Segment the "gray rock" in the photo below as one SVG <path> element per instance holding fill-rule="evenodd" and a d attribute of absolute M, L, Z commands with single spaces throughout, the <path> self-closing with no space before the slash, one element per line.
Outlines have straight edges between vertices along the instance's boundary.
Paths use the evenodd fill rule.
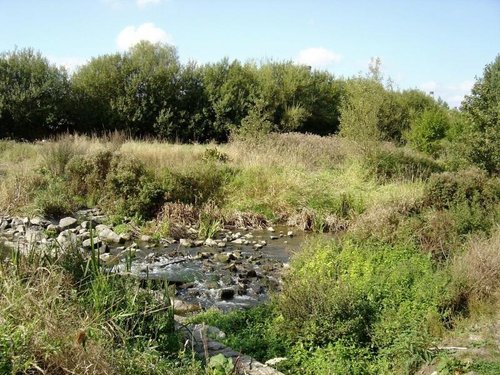
<path fill-rule="evenodd" d="M 287 236 L 292 237 L 293 237 L 294 233 L 293 231 L 288 231 L 287 234 Z"/>
<path fill-rule="evenodd" d="M 215 247 L 219 244 L 216 241 L 210 238 L 209 238 L 205 240 L 204 245 L 210 247 Z"/>
<path fill-rule="evenodd" d="M 50 221 L 49 221 L 37 216 L 38 217 L 35 217 L 30 220 L 30 224 L 33 225 L 45 227 L 46 225 L 50 224 Z"/>
<path fill-rule="evenodd" d="M 49 224 L 46 228 L 46 230 L 50 232 L 58 233 L 62 230 L 61 229 L 58 225 L 53 224 Z"/>
<path fill-rule="evenodd" d="M 225 248 L 226 246 L 226 242 L 222 242 L 222 241 L 218 243 L 217 246 L 219 248 Z"/>
<path fill-rule="evenodd" d="M 279 239 L 279 236 L 271 235 L 270 238 L 271 240 L 275 240 Z"/>
<path fill-rule="evenodd" d="M 116 244 L 123 243 L 124 241 L 119 235 L 112 230 L 108 228 L 107 228 L 105 229 L 104 229 L 98 233 L 98 237 L 103 241 L 107 243 L 112 243 Z"/>
<path fill-rule="evenodd" d="M 275 229 L 271 226 L 266 229 L 270 232 L 275 232 Z"/>
<path fill-rule="evenodd" d="M 93 240 L 93 246 L 96 247 L 100 247 L 102 243 L 101 239 L 97 238 L 99 237 L 94 237 Z M 90 238 L 83 241 L 82 246 L 87 249 L 91 248 L 91 242 L 92 242 Z"/>
<path fill-rule="evenodd" d="M 63 230 L 73 228 L 77 226 L 77 219 L 72 217 L 65 217 L 59 221 L 59 227 Z"/>
<path fill-rule="evenodd" d="M 61 232 L 57 238 L 57 241 L 62 250 L 68 250 L 68 249 L 76 247 L 78 239 L 77 238 L 76 234 L 75 234 L 69 230 L 65 230 Z"/>
<path fill-rule="evenodd" d="M 150 242 L 151 240 L 151 236 L 147 235 L 141 235 L 140 240 L 140 241 L 145 242 Z"/>
<path fill-rule="evenodd" d="M 186 247 L 193 247 L 193 245 L 194 245 L 192 241 L 188 239 L 180 239 L 179 242 L 181 246 Z"/>
<path fill-rule="evenodd" d="M 204 243 L 204 241 L 202 240 L 195 240 L 193 243 L 195 247 L 198 247 L 203 245 Z"/>
<path fill-rule="evenodd" d="M 245 243 L 245 240 L 241 238 L 238 238 L 232 241 L 231 242 L 231 243 L 236 244 L 237 244 L 241 245 Z"/>
<path fill-rule="evenodd" d="M 254 244 L 253 247 L 256 249 L 262 249 L 264 245 L 257 243 L 258 244 Z"/>

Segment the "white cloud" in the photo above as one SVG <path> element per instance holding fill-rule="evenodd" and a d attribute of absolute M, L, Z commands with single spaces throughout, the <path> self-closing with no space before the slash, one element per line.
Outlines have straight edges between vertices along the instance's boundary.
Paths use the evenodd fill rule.
<path fill-rule="evenodd" d="M 49 61 L 53 63 L 58 66 L 62 66 L 66 69 L 69 74 L 73 74 L 78 68 L 78 67 L 87 63 L 89 59 L 78 57 L 66 57 L 48 56 Z"/>
<path fill-rule="evenodd" d="M 313 67 L 320 68 L 325 68 L 341 61 L 342 57 L 341 55 L 322 47 L 312 47 L 300 51 L 296 60 L 300 64 L 309 65 Z"/>
<path fill-rule="evenodd" d="M 148 41 L 155 43 L 159 42 L 172 44 L 173 40 L 172 36 L 167 33 L 162 29 L 156 26 L 152 23 L 145 23 L 137 27 L 133 26 L 128 26 L 123 29 L 119 34 L 117 38 L 117 47 L 120 51 L 124 51 L 143 40 Z"/>
<path fill-rule="evenodd" d="M 441 84 L 437 82 L 433 81 L 424 82 L 418 86 L 420 89 L 428 93 L 432 91 L 434 93 L 434 97 L 438 98 L 439 97 L 448 103 L 450 107 L 459 107 L 465 95 L 468 95 L 473 86 L 474 82 L 475 81 L 467 80 L 456 84 Z"/>
<path fill-rule="evenodd" d="M 139 8 L 144 8 L 148 6 L 149 5 L 158 5 L 163 1 L 161 0 L 136 0 L 136 3 Z"/>

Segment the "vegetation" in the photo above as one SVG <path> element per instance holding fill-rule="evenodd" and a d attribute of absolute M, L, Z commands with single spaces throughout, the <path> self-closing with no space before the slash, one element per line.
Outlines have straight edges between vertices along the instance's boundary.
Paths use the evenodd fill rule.
<path fill-rule="evenodd" d="M 414 374 L 424 362 L 443 374 L 470 371 L 486 374 L 497 371 L 499 351 L 484 343 L 488 356 L 470 352 L 470 361 L 438 349 L 441 344 L 468 333 L 481 322 L 496 322 L 500 311 L 499 236 L 500 189 L 498 148 L 499 57 L 488 67 L 458 111 L 416 90 L 396 91 L 381 78 L 376 60 L 369 75 L 344 80 L 288 62 L 256 64 L 225 61 L 202 66 L 180 64 L 173 47 L 141 43 L 125 53 L 96 57 L 70 77 L 28 49 L 1 55 L 0 86 L 0 193 L 0 213 L 59 217 L 82 207 L 100 207 L 122 229 L 130 222 L 156 237 L 179 236 L 182 224 L 198 227 L 200 238 L 211 238 L 225 224 L 262 226 L 268 223 L 283 223 L 310 231 L 336 233 L 333 238 L 311 239 L 293 258 L 283 277 L 283 290 L 267 304 L 246 311 L 224 314 L 210 310 L 192 319 L 216 325 L 227 333 L 226 343 L 263 361 L 275 357 L 287 357 L 277 367 L 289 374 Z M 93 256 L 86 260 L 78 252 L 44 253 L 35 248 L 27 255 L 3 252 L 0 275 L 0 371 L 7 373 L 225 373 L 231 365 L 222 357 L 213 358 L 204 368 L 178 345 L 167 294 L 142 288 L 134 279 L 109 275 Z M 172 144 L 164 140 L 227 142 L 222 144 Z M 37 139 L 50 136 L 50 140 L 26 143 L 6 139 Z"/>

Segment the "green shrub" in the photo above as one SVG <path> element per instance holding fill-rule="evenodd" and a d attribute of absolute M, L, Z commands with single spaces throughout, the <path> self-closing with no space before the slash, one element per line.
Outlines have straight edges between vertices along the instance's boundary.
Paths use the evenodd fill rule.
<path fill-rule="evenodd" d="M 151 173 L 147 171 L 142 162 L 134 158 L 126 156 L 115 155 L 111 161 L 110 170 L 106 177 L 106 182 L 104 204 L 111 212 L 128 216 L 136 216 L 144 218 L 154 217 L 164 201 L 164 197 L 165 193 L 160 184 Z"/>
<path fill-rule="evenodd" d="M 498 179 L 488 178 L 485 172 L 475 169 L 455 172 L 448 172 L 434 175 L 430 178 L 425 190 L 424 199 L 425 204 L 436 209 L 448 209 L 452 214 L 460 234 L 465 234 L 476 230 L 485 231 L 489 231 L 494 222 L 498 220 L 498 205 L 500 197 L 500 184 Z"/>
<path fill-rule="evenodd" d="M 223 198 L 223 189 L 233 177 L 235 173 L 234 169 L 228 166 L 205 162 L 194 165 L 186 171 L 180 172 L 167 172 L 164 181 L 165 190 L 167 191 L 167 200 L 174 202 L 179 202 L 187 204 L 193 204 L 197 206 L 201 206 L 208 201 L 221 202 Z"/>
<path fill-rule="evenodd" d="M 57 177 L 49 178 L 48 176 L 48 180 L 44 186 L 40 187 L 36 193 L 34 203 L 37 210 L 39 210 L 42 215 L 52 218 L 58 218 L 72 214 L 77 207 L 77 204 L 74 198 L 68 190 L 67 185 L 63 179 Z"/>
<path fill-rule="evenodd" d="M 224 163 L 229 161 L 229 156 L 215 147 L 213 148 L 207 148 L 204 152 L 202 156 L 202 160 L 209 162 L 220 162 Z"/>
<path fill-rule="evenodd" d="M 415 249 L 404 245 L 389 246 L 379 242 L 369 242 L 359 243 L 346 239 L 342 244 L 334 241 L 318 240 L 310 243 L 293 259 L 291 271 L 285 278 L 282 292 L 278 298 L 278 310 L 283 316 L 282 332 L 290 339 L 302 343 L 306 349 L 312 350 L 340 342 L 355 349 L 351 353 L 359 353 L 361 362 L 368 351 L 375 354 L 374 361 L 388 373 L 405 373 L 413 371 L 426 356 L 433 333 L 440 330 L 439 312 L 447 308 L 446 301 L 448 277 L 444 272 L 435 271 L 431 259 Z"/>
<path fill-rule="evenodd" d="M 405 180 L 426 179 L 433 173 L 442 171 L 442 167 L 434 160 L 426 156 L 400 148 L 388 149 L 377 148 L 368 152 L 365 158 L 365 163 L 368 169 L 372 171 L 377 178 L 382 181 L 393 180 Z"/>
<path fill-rule="evenodd" d="M 407 140 L 418 150 L 435 156 L 440 150 L 440 142 L 445 136 L 450 125 L 450 121 L 447 113 L 445 109 L 438 107 L 425 110 L 411 125 L 410 130 L 406 136 Z"/>

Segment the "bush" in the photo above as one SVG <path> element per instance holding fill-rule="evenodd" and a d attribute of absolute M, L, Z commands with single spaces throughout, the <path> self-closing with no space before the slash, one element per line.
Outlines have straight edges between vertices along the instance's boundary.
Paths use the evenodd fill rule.
<path fill-rule="evenodd" d="M 497 228 L 489 239 L 471 240 L 463 253 L 458 255 L 453 259 L 451 267 L 455 285 L 458 289 L 457 294 L 461 296 L 470 304 L 472 304 L 494 298 L 500 298 L 500 229 Z"/>
<path fill-rule="evenodd" d="M 110 170 L 106 177 L 105 205 L 111 212 L 128 216 L 136 216 L 144 218 L 149 218 L 154 217 L 164 201 L 164 191 L 161 187 L 160 183 L 156 181 L 152 174 L 147 171 L 142 163 L 136 159 L 126 156 L 115 155 L 111 161 Z"/>
<path fill-rule="evenodd" d="M 178 172 L 168 172 L 164 179 L 164 185 L 167 192 L 167 200 L 174 202 L 179 202 L 187 204 L 193 204 L 200 207 L 208 201 L 221 202 L 223 198 L 223 187 L 227 185 L 234 176 L 235 172 L 233 168 L 223 165 L 219 165 L 212 162 L 204 162 L 193 165 L 188 171 Z"/>
<path fill-rule="evenodd" d="M 283 292 L 278 298 L 278 308 L 283 317 L 282 331 L 291 339 L 302 343 L 309 350 L 341 342 L 347 347 L 351 346 L 356 349 L 351 353 L 366 354 L 366 350 L 374 354 L 378 366 L 388 367 L 380 372 L 393 373 L 404 373 L 412 371 L 425 354 L 436 326 L 440 326 L 439 313 L 444 303 L 448 278 L 445 273 L 434 270 L 430 259 L 414 249 L 403 245 L 389 246 L 375 241 L 359 243 L 346 239 L 343 243 L 321 240 L 309 243 L 303 251 L 293 259 L 291 270 L 284 280 Z"/>
<path fill-rule="evenodd" d="M 377 148 L 369 151 L 365 158 L 365 163 L 379 180 L 384 181 L 396 179 L 403 180 L 426 179 L 433 173 L 442 171 L 442 167 L 435 161 L 428 157 L 408 150 L 397 148 Z"/>
<path fill-rule="evenodd" d="M 489 230 L 498 217 L 498 206 L 500 195 L 500 184 L 498 180 L 489 178 L 485 172 L 475 169 L 464 170 L 466 171 L 452 172 L 448 172 L 434 175 L 430 178 L 425 190 L 424 197 L 425 204 L 436 209 L 448 209 L 452 214 L 457 225 L 457 229 L 460 234 L 465 234 L 476 230 L 489 231 Z"/>
<path fill-rule="evenodd" d="M 437 108 L 425 110 L 412 124 L 410 130 L 406 136 L 407 140 L 418 150 L 432 155 L 436 155 L 440 149 L 440 142 L 445 136 L 450 125 L 450 121 L 446 112 L 443 108 L 435 107 Z"/>
<path fill-rule="evenodd" d="M 52 218 L 59 218 L 64 216 L 71 215 L 76 208 L 77 204 L 73 196 L 69 192 L 65 181 L 60 178 L 54 177 L 48 177 L 49 179 L 44 187 L 37 191 L 34 202 L 36 209 L 38 209 L 42 215 Z"/>

